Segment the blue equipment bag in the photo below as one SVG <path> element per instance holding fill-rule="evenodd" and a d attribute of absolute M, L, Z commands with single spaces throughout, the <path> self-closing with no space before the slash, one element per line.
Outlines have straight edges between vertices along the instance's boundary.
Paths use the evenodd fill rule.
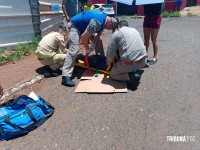
<path fill-rule="evenodd" d="M 0 106 L 0 141 L 12 139 L 23 135 L 28 134 L 28 132 L 36 128 L 46 121 L 54 112 L 54 108 L 48 103 L 43 99 L 41 97 L 37 97 L 40 98 L 36 101 L 29 97 L 25 95 L 22 95 L 15 99 L 10 100 L 4 104 Z"/>

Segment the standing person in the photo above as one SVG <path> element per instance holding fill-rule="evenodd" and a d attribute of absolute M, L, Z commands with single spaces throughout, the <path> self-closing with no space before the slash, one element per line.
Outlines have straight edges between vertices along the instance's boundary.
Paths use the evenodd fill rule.
<path fill-rule="evenodd" d="M 105 13 L 99 11 L 94 10 L 90 10 L 82 12 L 81 13 L 73 17 L 72 18 L 69 35 L 69 47 L 63 68 L 62 75 L 62 80 L 61 84 L 67 86 L 71 87 L 75 86 L 75 84 L 71 79 L 75 63 L 75 62 L 78 52 L 80 41 L 80 37 L 86 50 L 85 60 L 87 60 L 88 54 L 89 56 L 90 51 L 94 50 L 94 46 L 89 47 L 88 43 L 88 39 L 93 35 L 96 33 L 94 40 L 94 44 L 95 43 L 100 40 L 100 36 L 103 31 L 104 28 L 109 30 L 113 30 L 118 27 L 117 26 L 117 19 L 112 17 L 108 17 Z"/>
<path fill-rule="evenodd" d="M 95 10 L 95 6 L 94 8 L 93 1 L 91 0 L 87 0 L 87 3 L 84 7 L 84 11 L 91 10 Z M 94 36 L 93 34 L 90 38 L 89 43 L 90 43 L 93 42 L 94 38 Z M 91 41 L 92 42 L 90 42 L 90 41 Z"/>
<path fill-rule="evenodd" d="M 130 85 L 134 85 L 134 82 L 140 80 L 140 75 L 136 74 L 135 73 L 136 70 L 140 69 L 145 66 L 145 60 L 146 56 L 147 56 L 145 47 L 142 39 L 139 32 L 134 28 L 128 27 L 128 25 L 127 21 L 123 20 L 121 20 L 118 25 L 118 30 L 116 30 L 113 34 L 107 50 L 107 64 L 109 65 L 113 62 L 116 57 L 118 57 L 118 61 L 117 62 L 113 64 L 113 66 L 111 70 L 110 77 L 115 80 L 124 81 L 129 81 Z"/>
<path fill-rule="evenodd" d="M 56 30 L 50 33 L 43 37 L 41 41 L 39 43 L 36 51 L 35 52 L 37 58 L 41 63 L 42 64 L 46 66 L 49 66 L 48 71 L 51 74 L 49 75 L 55 77 L 59 75 L 60 68 L 64 63 L 66 56 L 67 49 L 66 46 L 65 41 L 67 38 L 67 31 L 65 27 L 61 26 L 59 26 Z"/>
<path fill-rule="evenodd" d="M 153 59 L 149 61 L 149 64 L 152 65 L 156 63 L 158 59 L 158 43 L 157 38 L 161 23 L 162 18 L 161 13 L 162 7 L 162 3 L 159 3 L 155 4 L 148 4 L 144 5 L 144 16 L 145 14 L 143 25 L 144 41 L 144 45 L 145 43 L 147 54 L 148 52 L 150 37 L 153 45 L 154 56 L 153 54 Z"/>
<path fill-rule="evenodd" d="M 95 8 L 93 4 L 93 1 L 91 0 L 87 0 L 87 3 L 84 7 L 84 11 L 89 10 L 94 10 Z"/>
<path fill-rule="evenodd" d="M 62 9 L 65 16 L 66 21 L 69 22 L 70 22 L 72 17 L 78 14 L 78 0 L 63 0 L 62 3 Z"/>

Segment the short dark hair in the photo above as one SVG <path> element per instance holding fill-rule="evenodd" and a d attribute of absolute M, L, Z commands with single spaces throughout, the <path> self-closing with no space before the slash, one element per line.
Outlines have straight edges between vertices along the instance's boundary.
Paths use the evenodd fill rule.
<path fill-rule="evenodd" d="M 64 31 L 68 32 L 67 28 L 65 26 L 61 26 L 61 25 L 54 30 L 54 31 L 58 31 L 57 32 L 61 30 Z"/>
<path fill-rule="evenodd" d="M 127 26 L 128 28 L 128 22 L 125 20 L 121 20 L 120 22 L 119 20 L 118 26 L 120 27 Z"/>
<path fill-rule="evenodd" d="M 114 33 L 117 28 L 118 28 L 119 20 L 118 18 L 112 17 L 114 18 L 116 22 L 115 21 L 115 26 L 112 31 Z"/>

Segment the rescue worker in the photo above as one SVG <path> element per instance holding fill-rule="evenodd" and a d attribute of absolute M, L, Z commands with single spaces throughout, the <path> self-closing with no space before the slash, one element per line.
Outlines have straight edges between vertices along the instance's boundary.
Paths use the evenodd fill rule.
<path fill-rule="evenodd" d="M 62 73 L 62 80 L 61 84 L 65 86 L 73 87 L 75 84 L 71 79 L 75 63 L 75 62 L 79 48 L 80 38 L 82 39 L 82 42 L 86 51 L 85 59 L 86 61 L 88 56 L 90 52 L 90 51 L 94 50 L 95 47 L 93 43 L 91 47 L 90 48 L 88 44 L 88 40 L 93 34 L 97 33 L 94 38 L 94 43 L 97 43 L 104 28 L 110 30 L 117 28 L 117 19 L 112 17 L 109 17 L 104 13 L 100 11 L 96 10 L 89 10 L 81 13 L 73 17 L 72 16 L 72 21 L 70 26 L 69 29 L 70 29 L 69 36 L 69 47 L 63 68 Z"/>
<path fill-rule="evenodd" d="M 145 66 L 145 59 L 147 55 L 145 47 L 142 39 L 139 32 L 134 28 L 128 27 L 128 25 L 127 21 L 123 20 L 121 20 L 118 25 L 118 30 L 116 30 L 113 34 L 107 50 L 107 64 L 109 65 L 114 62 L 115 57 L 119 55 L 119 58 L 117 62 L 113 64 L 111 71 L 110 77 L 115 80 L 125 81 L 129 81 L 130 85 L 133 85 L 135 81 L 139 81 L 140 79 L 140 75 L 136 74 L 135 73 L 136 70 L 140 69 Z"/>
<path fill-rule="evenodd" d="M 65 42 L 67 38 L 67 31 L 65 27 L 61 26 L 59 26 L 56 30 L 50 33 L 43 37 L 41 41 L 39 43 L 36 51 L 35 52 L 37 58 L 41 63 L 42 64 L 46 66 L 49 66 L 48 71 L 50 74 L 50 76 L 55 77 L 59 75 L 61 71 L 60 72 L 60 67 L 63 66 L 66 55 L 67 50 Z"/>
<path fill-rule="evenodd" d="M 87 4 L 85 5 L 84 6 L 84 11 L 91 10 L 95 10 L 95 6 L 93 4 L 93 0 L 87 0 Z M 92 43 L 94 39 L 94 35 L 93 34 L 90 38 L 89 43 L 91 43 Z M 91 41 L 92 42 L 90 42 L 90 41 Z"/>

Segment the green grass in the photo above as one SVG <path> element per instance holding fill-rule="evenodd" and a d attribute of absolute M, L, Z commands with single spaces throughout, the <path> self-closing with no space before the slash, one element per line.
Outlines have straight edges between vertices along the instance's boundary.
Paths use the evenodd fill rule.
<path fill-rule="evenodd" d="M 181 15 L 180 11 L 176 10 L 178 11 L 169 11 L 171 12 L 167 11 L 163 11 L 162 13 L 162 16 L 165 18 L 180 17 Z M 126 15 L 122 15 L 121 17 L 120 15 L 120 19 L 129 19 L 127 18 L 131 19 L 135 19 L 140 18 L 142 17 L 136 15 L 130 16 Z"/>
<path fill-rule="evenodd" d="M 37 48 L 38 44 L 41 39 L 41 37 L 36 37 L 38 38 L 33 38 L 31 42 L 27 43 L 21 44 L 18 45 L 15 50 L 5 50 L 7 51 L 0 50 L 0 63 L 9 62 L 13 62 L 21 59 L 25 56 L 29 55 L 34 52 Z"/>
<path fill-rule="evenodd" d="M 163 11 L 162 14 L 163 17 L 166 18 L 176 17 L 180 17 L 181 16 L 180 11 L 172 11 L 174 12 Z"/>
<path fill-rule="evenodd" d="M 191 11 L 190 13 L 189 11 L 187 14 L 188 17 L 191 17 L 192 15 Z"/>
<path fill-rule="evenodd" d="M 132 19 L 137 19 L 137 15 L 135 15 L 133 16 L 129 17 Z"/>
<path fill-rule="evenodd" d="M 125 15 L 119 16 L 119 18 L 124 20 L 129 19 L 134 19 L 141 18 L 141 16 L 137 16 L 136 14 L 134 15 Z"/>
<path fill-rule="evenodd" d="M 129 17 L 124 15 L 119 18 L 123 19 L 127 19 L 125 18 Z"/>

